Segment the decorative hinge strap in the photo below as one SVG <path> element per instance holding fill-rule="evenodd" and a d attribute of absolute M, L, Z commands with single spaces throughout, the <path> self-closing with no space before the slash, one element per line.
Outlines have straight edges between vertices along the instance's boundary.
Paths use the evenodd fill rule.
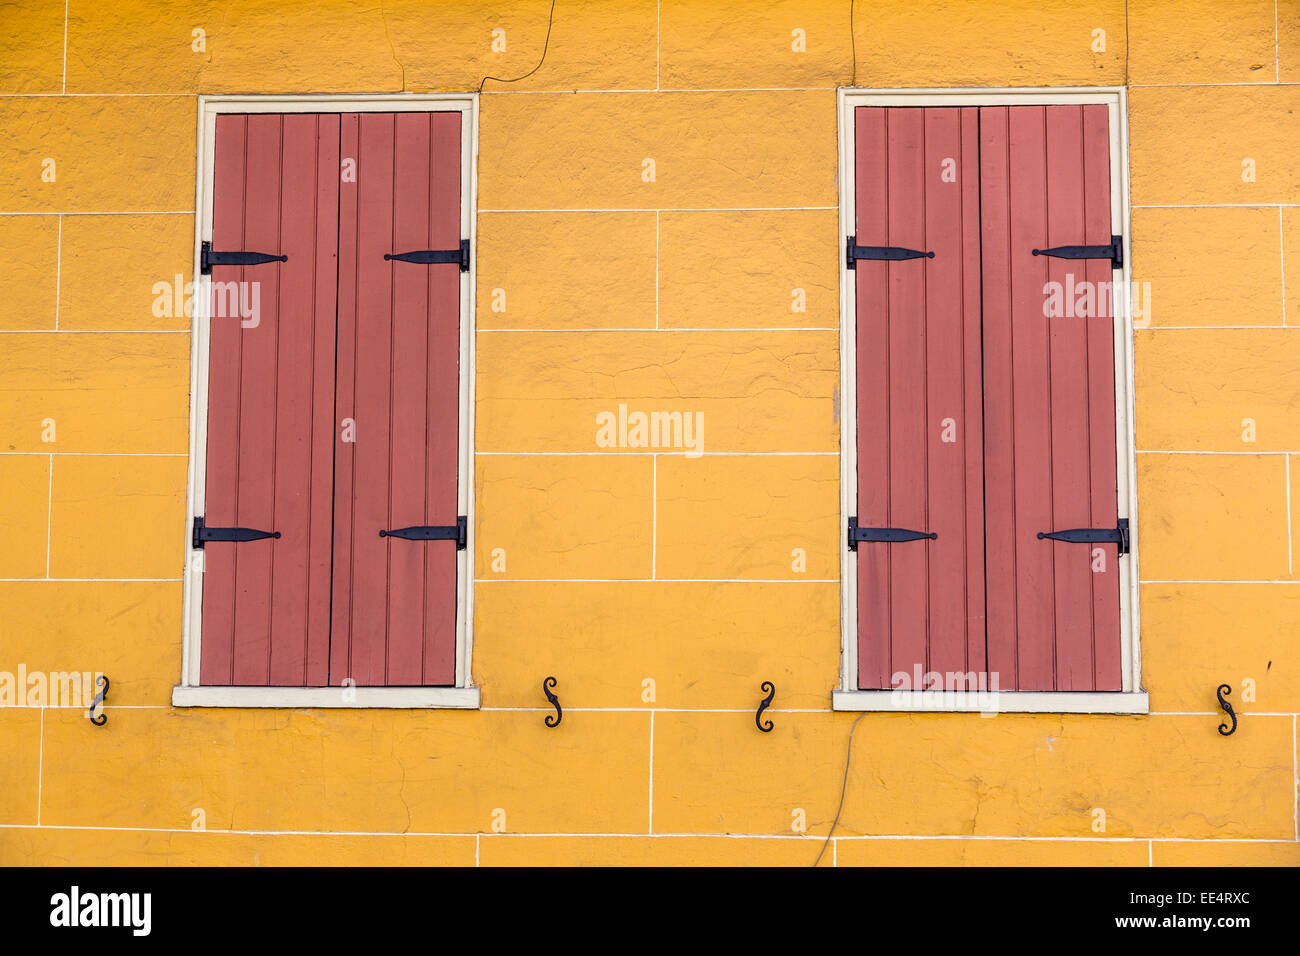
<path fill-rule="evenodd" d="M 249 251 L 212 251 L 212 242 L 204 241 L 201 245 L 201 259 L 200 268 L 201 274 L 210 275 L 213 265 L 254 265 L 277 261 L 287 261 L 287 255 L 280 255 Z"/>
<path fill-rule="evenodd" d="M 1122 236 L 1114 235 L 1109 245 L 1067 245 L 1043 249 L 1032 249 L 1033 256 L 1041 255 L 1069 259 L 1111 259 L 1113 269 L 1122 268 L 1124 263 Z"/>
<path fill-rule="evenodd" d="M 378 536 L 420 541 L 439 540 L 455 540 L 458 550 L 465 550 L 467 540 L 467 516 L 458 516 L 455 525 L 445 526 L 414 526 L 397 529 L 380 530 Z"/>
<path fill-rule="evenodd" d="M 1129 519 L 1120 518 L 1115 529 L 1103 529 L 1085 528 L 1046 532 L 1038 532 L 1038 539 L 1050 539 L 1073 543 L 1117 543 L 1120 556 L 1129 552 Z"/>
<path fill-rule="evenodd" d="M 896 543 L 927 539 L 937 539 L 937 533 L 897 528 L 858 528 L 856 516 L 848 518 L 848 549 L 856 551 L 858 542 L 885 542 Z"/>
<path fill-rule="evenodd" d="M 860 246 L 856 244 L 856 236 L 847 236 L 846 241 L 846 257 L 847 269 L 856 270 L 856 260 L 873 260 L 900 261 L 921 258 L 934 258 L 935 253 L 931 251 L 923 251 L 900 247 L 884 246 Z"/>
<path fill-rule="evenodd" d="M 280 539 L 281 533 L 241 527 L 206 527 L 204 516 L 196 516 L 193 523 L 192 546 L 196 549 L 203 549 L 206 542 L 244 542 L 268 538 Z"/>
<path fill-rule="evenodd" d="M 384 255 L 385 260 L 403 261 L 420 264 L 459 263 L 461 273 L 469 271 L 470 260 L 469 239 L 461 239 L 458 249 L 448 250 L 417 250 L 408 252 Z"/>

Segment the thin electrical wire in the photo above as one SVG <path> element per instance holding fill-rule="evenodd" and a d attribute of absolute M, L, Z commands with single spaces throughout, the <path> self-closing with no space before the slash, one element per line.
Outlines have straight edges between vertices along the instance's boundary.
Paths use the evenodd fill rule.
<path fill-rule="evenodd" d="M 520 81 L 529 77 L 538 71 L 544 63 L 549 47 L 549 39 L 551 34 L 555 4 L 555 0 L 552 0 L 548 21 L 548 26 L 542 56 L 537 66 L 527 73 L 512 79 L 507 79 L 494 76 L 485 76 L 481 82 L 477 92 L 481 93 L 486 82 L 490 79 L 506 83 L 512 83 Z"/>
<path fill-rule="evenodd" d="M 844 774 L 840 799 L 836 814 L 822 848 L 813 865 L 814 869 L 818 866 L 827 848 L 830 844 L 841 815 L 847 790 L 847 784 L 851 762 L 853 736 L 858 724 L 867 711 L 862 711 L 853 722 L 848 739 Z"/>

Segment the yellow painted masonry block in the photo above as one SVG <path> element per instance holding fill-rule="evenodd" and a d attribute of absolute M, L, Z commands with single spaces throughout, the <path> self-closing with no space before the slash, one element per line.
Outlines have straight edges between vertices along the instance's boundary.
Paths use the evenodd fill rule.
<path fill-rule="evenodd" d="M 1287 584 L 1145 584 L 1141 590 L 1143 687 L 1150 693 L 1152 710 L 1171 712 L 1218 712 L 1216 688 L 1226 681 L 1232 688 L 1230 699 L 1238 713 L 1300 711 L 1300 669 L 1294 656 L 1295 634 L 1300 628 L 1300 588 Z"/>
<path fill-rule="evenodd" d="M 49 520 L 50 472 L 50 456 L 6 454 L 0 456 L 0 527 L 4 529 L 5 545 L 0 551 L 0 578 L 45 577 Z"/>
<path fill-rule="evenodd" d="M 960 838 L 936 840 L 899 840 L 864 838 L 835 839 L 835 862 L 837 866 L 908 866 L 1049 867 L 1066 866 L 1089 867 L 1149 866 L 1148 844 L 1144 841 L 1095 839 L 1073 840 L 1014 840 Z M 829 849 L 821 865 L 826 866 L 831 854 Z"/>
<path fill-rule="evenodd" d="M 648 456 L 512 456 L 480 455 L 476 457 L 477 507 L 475 571 L 477 578 L 526 579 L 579 578 L 648 578 L 651 573 L 653 538 L 652 461 Z"/>
<path fill-rule="evenodd" d="M 186 285 L 190 281 L 193 264 L 194 224 L 192 215 L 90 216 L 64 217 L 59 329 L 100 330 L 189 330 L 192 320 L 185 315 Z M 111 280 L 105 280 L 104 261 L 114 262 Z"/>
<path fill-rule="evenodd" d="M 1274 580 L 1288 575 L 1285 459 L 1279 455 L 1177 455 L 1156 453 L 1138 455 L 1138 536 L 1141 576 L 1145 581 L 1230 580 Z"/>
<path fill-rule="evenodd" d="M 160 96 L 156 97 L 60 97 L 0 99 L 0 126 L 7 134 L 0 139 L 0 210 L 20 212 L 75 212 L 180 211 L 193 209 L 195 166 L 195 98 Z"/>
<path fill-rule="evenodd" d="M 0 369 L 0 450 L 73 453 L 146 453 L 185 454 L 188 444 L 189 335 L 171 334 L 57 334 L 5 335 L 6 358 Z"/>
<path fill-rule="evenodd" d="M 29 673 L 104 673 L 112 680 L 110 705 L 169 705 L 172 688 L 180 675 L 182 590 L 180 582 L 39 582 L 0 582 L 0 669 L 15 672 L 18 663 L 24 663 Z"/>
<path fill-rule="evenodd" d="M 837 835 L 946 835 L 1082 837 L 1291 838 L 1293 827 L 1292 718 L 1254 716 L 1230 739 L 1218 735 L 1213 717 L 1156 716 L 1150 717 L 866 714 L 855 735 L 852 766 Z M 805 810 L 808 832 L 825 836 L 839 803 L 851 714 L 782 714 L 774 716 L 775 730 L 767 735 L 713 713 L 660 713 L 655 714 L 654 823 L 657 833 L 790 833 L 795 809 Z M 1094 832 L 1095 809 L 1105 810 L 1105 833 Z"/>
<path fill-rule="evenodd" d="M 513 80 L 537 67 L 547 41 L 549 4 L 517 0 L 487 4 L 432 4 L 418 0 L 391 0 L 379 7 L 354 0 L 293 7 L 257 0 L 230 3 L 171 1 L 125 8 L 73 1 L 69 21 L 69 90 L 81 92 L 250 92 L 266 87 L 268 62 L 276 65 L 276 92 L 474 90 L 487 75 Z M 655 81 L 656 4 L 651 0 L 621 0 L 616 4 L 592 0 L 557 4 L 545 64 L 534 76 L 509 84 L 486 82 L 484 90 L 652 88 Z"/>
<path fill-rule="evenodd" d="M 835 210 L 790 210 L 680 213 L 668 212 L 661 214 L 659 315 L 661 328 L 839 328 L 838 271 L 840 262 L 838 216 Z"/>
<path fill-rule="evenodd" d="M 658 462 L 657 576 L 672 579 L 777 579 L 794 581 L 839 578 L 839 460 L 837 456 L 725 456 L 696 459 L 661 457 Z"/>
<path fill-rule="evenodd" d="M 63 52 L 64 0 L 29 0 L 22 4 L 21 14 L 11 8 L 0 20 L 0 94 L 44 94 L 59 93 L 62 88 Z"/>
<path fill-rule="evenodd" d="M 1271 207 L 1213 207 L 1205 208 L 1140 208 L 1132 211 L 1134 282 L 1150 282 L 1150 295 L 1139 295 L 1138 307 L 1150 307 L 1144 317 L 1134 313 L 1135 326 L 1279 326 L 1283 324 L 1282 265 L 1279 242 L 1279 210 Z M 1234 264 L 1230 270 L 1221 267 L 1227 262 Z"/>
<path fill-rule="evenodd" d="M 1228 8 L 1217 0 L 1129 0 L 1129 81 L 1136 84 L 1204 83 L 1211 84 L 1272 82 L 1275 78 L 1275 17 L 1280 5 L 1273 0 L 1235 0 Z"/>
<path fill-rule="evenodd" d="M 42 716 L 53 712 L 43 712 L 40 708 L 4 707 L 0 710 L 0 777 L 6 784 L 0 788 L 0 824 L 32 824 L 38 821 L 37 805 L 39 784 Z M 0 857 L 0 864 L 18 862 Z"/>
<path fill-rule="evenodd" d="M 1215 841 L 1155 842 L 1151 848 L 1154 866 L 1186 867 L 1190 866 L 1207 867 L 1242 866 L 1259 867 L 1300 867 L 1300 843 L 1293 840 L 1274 842 Z"/>
<path fill-rule="evenodd" d="M 699 867 L 724 866 L 809 866 L 822 842 L 811 838 L 756 838 L 656 836 L 622 837 L 546 837 L 488 835 L 481 839 L 480 860 L 482 866 L 651 866 Z"/>
<path fill-rule="evenodd" d="M 1300 82 L 1300 6 L 1280 2 L 1277 7 L 1279 78 L 1282 82 Z"/>
<path fill-rule="evenodd" d="M 878 87 L 909 86 L 1019 86 L 1123 84 L 1124 80 L 1125 40 L 1125 0 L 1106 0 L 1085 4 L 1063 0 L 1006 0 L 996 3 L 971 3 L 964 0 L 928 0 L 920 5 L 912 0 L 887 0 L 857 5 L 854 27 L 857 54 L 856 85 Z"/>
<path fill-rule="evenodd" d="M 482 687 L 484 706 L 533 707 L 540 703 L 539 674 L 563 675 L 557 693 L 570 706 L 622 708 L 735 708 L 743 711 L 734 718 L 744 724 L 762 696 L 759 674 L 777 684 L 776 708 L 826 708 L 839 673 L 839 589 L 836 583 L 583 582 L 561 583 L 479 583 L 475 597 L 474 681 Z"/>
<path fill-rule="evenodd" d="M 0 330 L 26 330 L 53 329 L 55 325 L 57 285 L 59 262 L 59 216 L 0 216 Z"/>
<path fill-rule="evenodd" d="M 712 3 L 699 0 L 665 0 L 661 4 L 661 84 L 667 88 L 714 88 L 833 87 L 850 83 L 852 57 L 848 6 L 838 0 L 770 0 L 764 3 Z M 874 13 L 866 6 L 862 11 L 864 19 L 871 19 Z"/>
<path fill-rule="evenodd" d="M 144 709 L 113 711 L 106 729 L 91 726 L 81 713 L 46 711 L 41 821 L 49 825 L 190 828 L 195 809 L 203 809 L 208 830 L 278 830 L 416 834 L 493 832 L 494 824 L 509 832 L 640 833 L 648 828 L 650 715 L 567 711 L 559 729 L 546 728 L 540 712 L 166 710 Z M 97 759 L 85 760 L 93 740 Z"/>
<path fill-rule="evenodd" d="M 835 451 L 840 427 L 834 416 L 834 389 L 838 385 L 837 332 L 659 332 L 494 333 L 477 336 L 477 449 L 495 452 L 669 452 L 674 453 Z M 680 413 L 682 422 L 647 419 L 643 446 L 632 415 L 638 413 Z M 686 435 L 687 415 L 693 429 Z"/>
<path fill-rule="evenodd" d="M 52 498 L 50 576 L 56 578 L 179 578 L 183 570 L 185 535 L 186 458 L 182 457 L 138 456 L 68 456 L 55 458 Z"/>
<path fill-rule="evenodd" d="M 835 206 L 837 150 L 834 90 L 819 91 L 581 94 L 484 97 L 480 107 L 479 204 L 484 209 L 631 208 L 637 209 Z"/>
<path fill-rule="evenodd" d="M 475 865 L 475 838 L 471 836 L 440 836 L 329 834 L 247 834 L 180 829 L 175 831 L 103 830 L 14 828 L 0 830 L 0 865 L 137 866 L 448 866 L 471 867 Z"/>
<path fill-rule="evenodd" d="M 1184 330 L 1142 333 L 1135 337 L 1135 367 L 1138 447 L 1144 450 L 1185 450 L 1245 452 L 1282 451 L 1300 449 L 1300 383 L 1295 374 L 1300 365 L 1300 337 L 1295 330 L 1251 330 Z"/>
<path fill-rule="evenodd" d="M 477 329 L 563 329 L 654 328 L 656 295 L 656 217 L 654 212 L 576 212 L 572 213 L 502 213 L 480 216 L 478 222 Z M 521 245 L 528 247 L 528 255 L 520 255 Z"/>
<path fill-rule="evenodd" d="M 1255 204 L 1300 202 L 1300 155 L 1293 146 L 1300 137 L 1300 86 L 1249 86 L 1174 88 L 1135 88 L 1130 91 L 1131 199 L 1136 205 L 1218 203 Z"/>

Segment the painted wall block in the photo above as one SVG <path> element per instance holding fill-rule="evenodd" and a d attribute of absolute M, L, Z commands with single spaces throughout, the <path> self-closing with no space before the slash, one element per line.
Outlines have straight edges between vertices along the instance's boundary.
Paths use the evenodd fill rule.
<path fill-rule="evenodd" d="M 671 579 L 832 580 L 839 578 L 839 548 L 843 541 L 838 519 L 838 460 L 833 456 L 780 456 L 746 457 L 719 456 L 694 459 L 661 456 L 658 461 L 656 569 L 659 577 Z"/>
<path fill-rule="evenodd" d="M 638 209 L 833 206 L 836 140 L 833 90 L 782 92 L 499 96 L 481 102 L 479 205 L 483 209 L 628 208 Z"/>
<path fill-rule="evenodd" d="M 1213 208 L 1140 208 L 1132 212 L 1133 281 L 1139 286 L 1130 298 L 1135 328 L 1174 326 L 1230 326 L 1281 325 L 1283 317 L 1282 270 L 1279 255 L 1279 211 L 1269 207 Z"/>
<path fill-rule="evenodd" d="M 1284 457 L 1272 455 L 1239 455 L 1227 456 L 1146 454 L 1138 456 L 1138 508 L 1142 580 L 1276 580 L 1288 574 Z"/>
<path fill-rule="evenodd" d="M 660 216 L 659 271 L 659 323 L 661 328 L 839 328 L 837 269 L 841 253 L 837 213 L 832 210 L 788 210 L 784 211 L 666 212 Z"/>
<path fill-rule="evenodd" d="M 32 828 L 0 829 L 0 859 L 11 865 L 25 865 L 34 860 L 49 860 L 72 866 L 340 866 L 475 866 L 475 841 L 473 836 L 360 835 L 354 834 L 248 834 L 190 830 L 182 828 L 171 832 L 36 829 Z"/>
<path fill-rule="evenodd" d="M 1300 361 L 1300 340 L 1290 330 L 1188 330 L 1140 333 L 1135 337 L 1135 360 L 1138 409 L 1138 447 L 1144 449 L 1252 452 L 1296 450 L 1300 445 L 1300 388 L 1296 385 L 1294 372 Z"/>
<path fill-rule="evenodd" d="M 837 839 L 835 859 L 838 866 L 894 866 L 1055 867 L 1068 866 L 1091 867 L 1145 867 L 1149 864 L 1147 842 L 1093 839 L 1075 841 L 1053 840 L 1000 840 L 960 838 L 941 840 Z"/>
<path fill-rule="evenodd" d="M 1283 244 L 1282 255 L 1283 263 L 1289 256 L 1292 263 L 1300 262 L 1300 210 L 1292 208 L 1281 209 Z M 1293 280 L 1291 287 L 1286 290 L 1285 305 L 1286 315 L 1290 316 L 1292 323 L 1300 320 L 1300 284 Z"/>
<path fill-rule="evenodd" d="M 1229 699 L 1240 716 L 1258 712 L 1295 712 L 1300 706 L 1300 672 L 1292 658 L 1293 634 L 1300 623 L 1300 595 L 1296 588 L 1269 584 L 1149 584 L 1141 587 L 1143 684 L 1150 694 L 1154 712 L 1219 712 L 1215 688 L 1226 682 L 1233 688 Z M 1246 700 L 1248 690 L 1256 699 Z"/>
<path fill-rule="evenodd" d="M 504 825 L 510 832 L 644 832 L 648 811 L 649 715 L 567 712 L 559 729 L 546 728 L 540 712 L 284 711 L 208 711 L 124 710 L 111 714 L 107 734 L 76 713 L 46 711 L 42 822 L 54 825 L 190 828 L 194 808 L 205 809 L 207 829 L 333 831 L 398 834 L 491 832 L 497 808 L 505 811 Z M 93 732 L 98 758 L 88 765 L 84 751 Z M 102 793 L 103 800 L 85 801 L 86 792 Z M 599 799 L 592 799 L 594 781 L 600 779 Z"/>
<path fill-rule="evenodd" d="M 475 605 L 474 680 L 481 687 L 485 706 L 533 707 L 545 704 L 540 687 L 541 678 L 552 673 L 561 681 L 556 691 L 565 706 L 635 708 L 755 708 L 764 695 L 758 684 L 768 678 L 778 686 L 774 707 L 825 708 L 837 674 L 839 595 L 836 583 L 713 583 L 709 582 L 569 583 L 495 582 L 492 570 L 480 568 Z"/>
<path fill-rule="evenodd" d="M 475 572 L 478 577 L 495 577 L 489 569 L 497 557 L 505 562 L 502 577 L 514 579 L 592 578 L 596 579 L 647 578 L 651 572 L 653 521 L 651 458 L 645 456 L 627 457 L 479 455 L 476 460 L 477 499 Z"/>
<path fill-rule="evenodd" d="M 1155 841 L 1152 848 L 1154 866 L 1183 867 L 1193 866 L 1206 867 L 1295 867 L 1300 865 L 1300 843 L 1292 840 L 1266 843 L 1245 843 L 1230 841 L 1170 842 Z"/>
<path fill-rule="evenodd" d="M 1300 158 L 1290 146 L 1300 134 L 1300 87 L 1256 86 L 1168 88 L 1136 88 L 1130 91 L 1131 199 L 1135 205 L 1218 203 L 1300 203 Z M 1253 160 L 1253 182 L 1242 177 L 1252 173 L 1245 161 Z M 1188 128 L 1188 116 L 1196 116 L 1194 133 Z"/>
<path fill-rule="evenodd" d="M 0 790 L 0 824 L 35 824 L 39 818 L 37 809 L 40 767 L 40 749 L 42 712 L 41 708 L 0 707 L 0 773 L 8 784 Z M 9 673 L 15 682 L 17 677 L 16 663 L 6 660 L 0 667 Z M 6 863 L 19 862 L 1 853 L 0 860 Z"/>
<path fill-rule="evenodd" d="M 994 4 L 970 4 L 955 0 L 933 0 L 921 8 L 905 0 L 888 0 L 859 8 L 854 26 L 857 54 L 857 84 L 864 86 L 977 86 L 1094 85 L 1119 84 L 1124 82 L 1125 10 L 1122 0 L 1102 0 L 1085 6 L 1061 0 L 1042 2 L 1026 0 Z M 1104 29 L 1105 48 L 1094 50 L 1099 38 L 1093 32 Z"/>
<path fill-rule="evenodd" d="M 192 319 L 186 312 L 190 302 L 194 249 L 194 223 L 192 214 L 152 216 L 68 216 L 63 219 L 62 253 L 60 262 L 59 329 L 115 331 L 164 330 L 189 331 Z M 113 262 L 113 281 L 105 282 L 105 262 Z"/>
<path fill-rule="evenodd" d="M 1183 83 L 1229 83 L 1272 82 L 1275 78 L 1275 19 L 1277 5 L 1271 0 L 1249 0 L 1233 4 L 1230 16 L 1213 0 L 1182 2 L 1175 0 L 1139 0 L 1128 7 L 1129 57 L 1129 82 L 1137 84 Z"/>
<path fill-rule="evenodd" d="M 1123 718 L 1084 715 L 1050 718 L 1022 716 L 867 714 L 855 735 L 853 763 L 838 834 L 1094 837 L 1092 808 L 1106 809 L 1108 836 L 1215 838 L 1289 838 L 1292 832 L 1292 746 L 1290 717 L 1257 717 L 1230 739 L 1218 735 L 1214 717 Z M 808 833 L 825 835 L 838 803 L 851 715 L 777 714 L 773 733 L 762 734 L 738 715 L 658 714 L 655 723 L 655 826 L 663 832 L 787 833 L 792 806 L 807 809 Z M 1225 759 L 1232 762 L 1232 774 L 1223 773 Z"/>
<path fill-rule="evenodd" d="M 50 470 L 51 464 L 49 456 L 9 454 L 0 456 L 0 485 L 5 489 L 0 499 L 0 526 L 6 529 L 6 546 L 0 553 L 0 577 L 25 578 L 45 576 L 49 521 Z"/>
<path fill-rule="evenodd" d="M 22 661 L 30 673 L 103 673 L 111 679 L 109 706 L 167 706 L 178 675 L 182 598 L 180 582 L 35 582 L 0 582 L 0 650 L 0 669 L 11 671 Z"/>
<path fill-rule="evenodd" d="M 59 222 L 57 216 L 0 216 L 0 259 L 6 266 L 0 274 L 0 329 L 9 330 L 54 329 L 56 312 L 57 279 L 59 264 Z"/>
<path fill-rule="evenodd" d="M 183 454 L 187 447 L 189 354 L 188 335 L 65 335 L 5 335 L 6 361 L 0 369 L 0 422 L 6 423 L 6 451 L 58 452 Z M 52 419 L 55 427 L 51 433 L 45 420 Z"/>
<path fill-rule="evenodd" d="M 1277 7 L 1278 77 L 1282 82 L 1296 82 L 1300 77 L 1300 10 L 1288 4 L 1279 3 Z"/>
<path fill-rule="evenodd" d="M 186 522 L 184 512 L 186 481 L 186 458 L 118 455 L 80 456 L 69 455 L 56 458 L 51 498 L 50 539 L 50 576 L 57 578 L 179 578 L 183 569 Z"/>
<path fill-rule="evenodd" d="M 701 3 L 696 0 L 668 0 L 660 5 L 660 81 L 665 88 L 723 88 L 832 87 L 849 83 L 851 55 L 848 6 L 831 0 L 776 0 L 766 3 L 728 4 Z M 873 15 L 863 8 L 864 20 Z"/>
<path fill-rule="evenodd" d="M 771 452 L 834 452 L 839 432 L 834 395 L 838 380 L 835 332 L 685 332 L 668 334 L 650 331 L 598 333 L 495 333 L 478 335 L 477 376 L 477 446 L 480 451 L 503 452 Z M 649 418 L 654 413 L 680 414 L 680 421 Z"/>
<path fill-rule="evenodd" d="M 688 862 L 692 866 L 807 866 L 815 855 L 819 841 L 809 838 L 756 838 L 653 836 L 631 837 L 537 837 L 492 835 L 481 840 L 480 857 L 482 866 L 680 866 Z"/>
<path fill-rule="evenodd" d="M 23 5 L 22 15 L 9 14 L 0 21 L 0 94 L 50 94 L 60 92 L 62 85 L 62 43 L 65 5 L 55 0 L 40 0 Z"/>
<path fill-rule="evenodd" d="M 477 228 L 477 329 L 546 329 L 655 328 L 656 252 L 655 217 L 653 212 L 590 213 L 502 213 L 480 216 Z"/>
<path fill-rule="evenodd" d="M 7 133 L 0 145 L 0 210 L 25 212 L 77 211 L 81 212 L 192 211 L 194 199 L 195 129 L 193 97 L 159 97 L 56 97 L 0 99 L 0 125 Z M 130 148 L 122 148 L 122 141 L 129 140 Z"/>

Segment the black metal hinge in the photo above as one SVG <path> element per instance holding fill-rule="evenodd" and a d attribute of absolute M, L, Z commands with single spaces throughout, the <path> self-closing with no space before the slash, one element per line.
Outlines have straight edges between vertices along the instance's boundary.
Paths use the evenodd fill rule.
<path fill-rule="evenodd" d="M 858 542 L 890 542 L 895 543 L 926 539 L 937 539 L 937 533 L 916 531 L 907 529 L 893 528 L 858 528 L 856 516 L 848 518 L 848 549 L 856 551 Z"/>
<path fill-rule="evenodd" d="M 420 264 L 459 263 L 461 273 L 469 271 L 470 260 L 469 239 L 462 239 L 458 249 L 450 250 L 419 250 L 394 254 L 385 254 L 384 259 L 409 262 Z"/>
<path fill-rule="evenodd" d="M 467 516 L 458 516 L 455 526 L 413 526 L 399 529 L 379 530 L 379 536 L 421 541 L 436 540 L 454 540 L 457 544 L 457 550 L 465 550 L 467 540 Z"/>
<path fill-rule="evenodd" d="M 1033 256 L 1042 255 L 1070 259 L 1111 259 L 1113 269 L 1122 268 L 1124 263 L 1122 236 L 1114 235 L 1109 245 L 1067 245 L 1044 249 L 1032 249 Z"/>
<path fill-rule="evenodd" d="M 196 516 L 193 523 L 192 546 L 196 549 L 203 549 L 206 542 L 243 542 L 269 538 L 279 539 L 282 535 L 277 531 L 272 532 L 242 527 L 207 527 L 203 516 Z"/>
<path fill-rule="evenodd" d="M 210 275 L 213 265 L 254 265 L 277 261 L 287 261 L 287 255 L 279 255 L 248 251 L 212 251 L 212 242 L 204 241 L 201 245 L 201 274 Z"/>
<path fill-rule="evenodd" d="M 856 244 L 856 235 L 846 237 L 846 263 L 848 269 L 855 270 L 857 260 L 873 260 L 900 261 L 921 258 L 934 258 L 935 253 L 931 251 L 921 251 L 901 247 L 883 246 L 860 246 Z"/>
<path fill-rule="evenodd" d="M 1115 543 L 1119 545 L 1118 554 L 1122 555 L 1129 553 L 1129 520 L 1120 518 L 1115 529 L 1098 529 L 1086 528 L 1047 532 L 1038 532 L 1038 539 L 1050 539 L 1073 543 Z"/>

